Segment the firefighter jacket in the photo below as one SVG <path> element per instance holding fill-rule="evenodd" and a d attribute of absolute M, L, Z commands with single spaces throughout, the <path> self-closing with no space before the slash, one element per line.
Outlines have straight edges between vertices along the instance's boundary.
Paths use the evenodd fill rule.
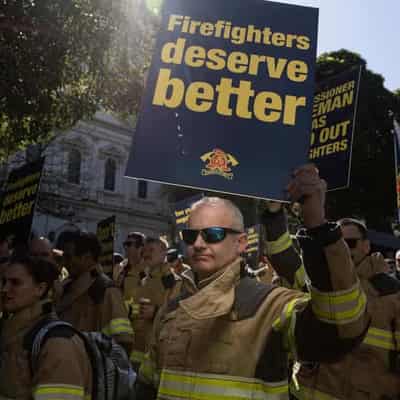
<path fill-rule="evenodd" d="M 92 371 L 90 362 L 83 343 L 79 337 L 72 334 L 68 337 L 49 337 L 45 342 L 41 350 L 37 369 L 31 372 L 29 355 L 30 349 L 26 345 L 27 338 L 35 327 L 40 322 L 51 315 L 51 304 L 40 302 L 29 308 L 25 309 L 2 321 L 1 341 L 0 386 L 0 398 L 47 400 L 51 398 L 77 400 L 90 399 L 92 391 Z"/>
<path fill-rule="evenodd" d="M 123 295 L 124 302 L 135 334 L 135 339 L 133 349 L 130 356 L 132 363 L 137 367 L 143 360 L 149 341 L 153 325 L 153 319 L 147 320 L 140 317 L 139 313 L 141 300 L 147 302 L 155 307 L 154 315 L 169 296 L 170 291 L 173 289 L 175 280 L 171 273 L 172 280 L 169 284 L 165 283 L 167 278 L 161 266 L 150 272 L 146 269 L 143 264 L 130 267 L 125 263 L 120 273 L 116 278 Z"/>
<path fill-rule="evenodd" d="M 70 323 L 75 328 L 82 331 L 98 331 L 111 336 L 130 353 L 133 342 L 133 332 L 123 300 L 119 289 L 115 287 L 113 281 L 103 274 L 99 272 L 98 267 L 95 266 L 75 280 L 70 280 L 65 282 L 63 295 L 56 307 L 57 313 L 61 319 Z"/>
<path fill-rule="evenodd" d="M 357 274 L 368 300 L 368 312 L 371 318 L 371 323 L 367 333 L 362 343 L 350 353 L 333 363 L 313 362 L 306 358 L 299 358 L 300 364 L 296 365 L 297 374 L 295 380 L 291 382 L 291 392 L 298 400 L 391 400 L 400 399 L 400 283 L 384 273 L 386 267 L 382 254 L 373 254 L 366 257 L 356 268 Z M 300 258 L 295 251 L 286 229 L 286 218 L 283 212 L 273 215 L 269 215 L 266 219 L 267 248 L 274 250 L 270 258 L 274 264 L 274 268 L 282 274 L 287 282 L 293 285 L 302 286 L 306 280 L 303 265 Z"/>
<path fill-rule="evenodd" d="M 347 247 L 341 237 L 340 228 L 333 224 L 326 224 L 308 231 L 306 251 L 309 255 L 309 272 L 313 279 L 313 290 L 309 296 L 299 291 L 263 284 L 254 279 L 241 277 L 241 259 L 237 260 L 223 270 L 199 284 L 199 290 L 192 295 L 184 295 L 168 303 L 158 314 L 148 355 L 140 370 L 139 399 L 152 398 L 148 395 L 140 397 L 142 393 L 149 392 L 149 384 L 155 385 L 158 399 L 214 399 L 218 400 L 239 399 L 288 399 L 288 351 L 294 356 L 316 361 L 330 360 L 333 354 L 346 352 L 359 341 L 366 329 L 368 318 L 365 312 L 366 300 L 356 276 Z"/>

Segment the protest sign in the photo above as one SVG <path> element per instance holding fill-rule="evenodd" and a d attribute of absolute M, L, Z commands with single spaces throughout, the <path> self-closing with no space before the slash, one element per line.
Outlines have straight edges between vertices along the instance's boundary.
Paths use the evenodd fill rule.
<path fill-rule="evenodd" d="M 20 168 L 11 171 L 5 184 L 3 197 L 1 201 L 0 224 L 0 236 L 8 238 L 15 243 L 27 245 L 29 240 L 35 207 L 39 191 L 44 161 L 44 157 L 37 161 L 26 164 Z"/>
<path fill-rule="evenodd" d="M 148 77 L 145 94 L 133 142 L 126 175 L 135 178 L 260 198 L 285 199 L 284 191 L 293 169 L 306 162 L 311 126 L 312 101 L 314 92 L 314 68 L 316 52 L 318 9 L 296 6 L 261 0 L 233 0 L 229 1 L 201 0 L 164 0 L 161 27 Z"/>
<path fill-rule="evenodd" d="M 247 263 L 253 268 L 257 268 L 260 260 L 261 252 L 261 225 L 256 225 L 250 227 L 246 229 L 248 244 L 246 249 Z"/>
<path fill-rule="evenodd" d="M 200 200 L 203 196 L 203 194 L 199 194 L 175 203 L 174 210 L 175 225 L 178 232 L 187 227 L 187 223 L 189 218 L 191 207 L 194 203 Z"/>
<path fill-rule="evenodd" d="M 327 181 L 329 191 L 348 187 L 350 183 L 351 160 L 353 137 L 361 71 L 361 67 L 352 69 L 325 81 L 320 83 L 314 98 L 311 140 L 309 154 L 309 160 L 317 165 L 321 177 Z"/>
<path fill-rule="evenodd" d="M 99 261 L 101 265 L 106 266 L 112 266 L 113 264 L 114 243 L 115 227 L 116 219 L 114 215 L 108 218 L 101 221 L 97 225 L 97 229 L 96 233 L 97 237 L 100 242 L 102 249 Z"/>

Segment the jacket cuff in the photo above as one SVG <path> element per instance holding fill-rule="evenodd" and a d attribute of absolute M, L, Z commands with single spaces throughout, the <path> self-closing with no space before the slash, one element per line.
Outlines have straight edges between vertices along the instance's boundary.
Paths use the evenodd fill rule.
<path fill-rule="evenodd" d="M 328 246 L 337 242 L 342 238 L 342 234 L 340 226 L 337 223 L 328 222 L 324 224 L 317 227 L 312 228 L 303 230 L 299 232 L 299 236 L 307 236 L 312 239 L 314 243 L 318 244 L 319 246 L 324 247 Z"/>

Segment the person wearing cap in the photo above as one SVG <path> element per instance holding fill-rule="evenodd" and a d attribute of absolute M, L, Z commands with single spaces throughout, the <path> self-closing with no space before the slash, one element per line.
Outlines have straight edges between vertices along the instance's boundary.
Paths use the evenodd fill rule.
<path fill-rule="evenodd" d="M 293 398 L 300 400 L 314 399 L 318 400 L 377 399 L 396 399 L 400 391 L 399 367 L 400 345 L 400 283 L 387 273 L 388 267 L 382 254 L 372 253 L 367 228 L 362 221 L 352 218 L 343 218 L 338 222 L 355 266 L 357 278 L 367 296 L 369 313 L 371 322 L 366 335 L 361 344 L 350 353 L 342 357 L 338 357 L 333 363 L 319 362 L 308 362 L 311 360 L 301 359 L 295 366 L 295 380 L 292 380 L 290 388 Z M 267 247 L 275 267 L 287 285 L 308 291 L 307 277 L 301 257 L 297 254 L 287 229 L 287 219 L 284 209 L 278 209 L 264 213 L 264 222 L 267 229 Z M 374 374 L 373 379 L 369 378 L 372 370 Z"/>
<path fill-rule="evenodd" d="M 134 339 L 134 335 L 123 300 L 120 289 L 116 287 L 114 281 L 105 275 L 99 266 L 99 259 L 101 252 L 100 242 L 94 233 L 75 232 L 68 239 L 64 247 L 64 258 L 71 277 L 63 283 L 63 295 L 56 305 L 56 310 L 59 317 L 69 323 L 77 330 L 101 332 L 111 337 L 126 350 L 127 354 L 131 352 Z"/>
<path fill-rule="evenodd" d="M 145 357 L 153 325 L 154 318 L 158 310 L 164 303 L 170 295 L 175 284 L 175 280 L 166 261 L 166 257 L 168 245 L 164 239 L 152 237 L 146 237 L 143 250 L 143 264 L 135 273 L 135 278 L 132 280 L 128 290 L 124 289 L 125 304 L 129 306 L 129 312 L 135 334 L 134 350 L 131 354 L 131 359 L 133 367 L 138 370 Z"/>
<path fill-rule="evenodd" d="M 130 232 L 127 236 L 126 240 L 122 243 L 125 251 L 126 259 L 115 265 L 113 272 L 113 278 L 117 286 L 121 288 L 124 292 L 126 287 L 129 292 L 130 280 L 136 281 L 138 279 L 140 270 L 144 267 L 142 265 L 143 257 L 143 251 L 145 240 L 145 235 L 140 232 Z"/>

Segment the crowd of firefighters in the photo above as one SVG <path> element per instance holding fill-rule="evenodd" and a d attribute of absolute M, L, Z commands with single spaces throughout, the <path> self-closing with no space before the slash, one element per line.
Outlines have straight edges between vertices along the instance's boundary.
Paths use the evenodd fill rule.
<path fill-rule="evenodd" d="M 137 374 L 135 398 L 140 399 L 167 399 L 226 400 L 230 399 L 365 400 L 400 400 L 400 282 L 388 274 L 383 255 L 371 253 L 365 225 L 360 221 L 348 218 L 329 223 L 325 217 L 325 184 L 314 167 L 306 166 L 297 170 L 287 189 L 292 201 L 300 201 L 304 224 L 295 241 L 288 231 L 285 208 L 279 203 L 268 203 L 262 217 L 266 235 L 265 251 L 269 262 L 251 274 L 243 256 L 247 243 L 242 214 L 234 204 L 221 198 L 204 198 L 192 206 L 188 227 L 181 233 L 187 249 L 185 258 L 162 239 L 145 235 L 133 230 L 124 241 L 125 257 L 107 276 L 98 261 L 102 249 L 94 233 L 71 232 L 61 249 L 53 249 L 48 239 L 36 237 L 30 241 L 27 251 L 11 251 L 6 240 L 0 243 L 2 284 L 2 317 L 0 331 L 0 399 L 57 399 L 74 400 L 93 397 L 93 370 L 84 345 L 78 335 L 69 332 L 49 338 L 42 349 L 37 367 L 32 371 L 27 338 L 42 320 L 50 317 L 68 321 L 76 330 L 104 332 L 125 349 Z"/>

